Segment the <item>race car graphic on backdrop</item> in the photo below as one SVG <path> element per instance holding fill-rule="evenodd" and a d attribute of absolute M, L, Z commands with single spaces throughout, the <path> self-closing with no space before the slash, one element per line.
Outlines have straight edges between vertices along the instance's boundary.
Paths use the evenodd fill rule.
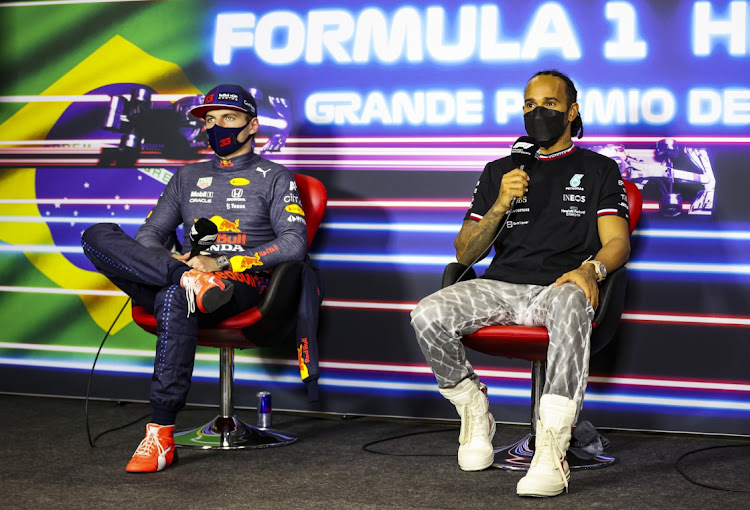
<path fill-rule="evenodd" d="M 675 217 L 685 212 L 689 215 L 710 215 L 714 209 L 714 199 L 716 179 L 706 150 L 688 147 L 668 138 L 657 141 L 653 149 L 630 149 L 622 145 L 612 144 L 591 147 L 593 150 L 614 159 L 618 164 L 622 177 L 633 182 L 641 189 L 644 201 L 653 201 L 657 203 L 660 214 L 666 217 Z"/>
<path fill-rule="evenodd" d="M 103 148 L 100 164 L 104 166 L 130 167 L 140 158 L 151 156 L 180 160 L 192 160 L 210 153 L 204 122 L 188 113 L 191 108 L 203 103 L 203 95 L 188 96 L 173 102 L 155 99 L 152 88 L 145 86 L 137 86 L 127 95 L 116 95 L 111 98 L 104 128 L 122 134 L 117 148 Z M 258 150 L 260 154 L 279 151 L 285 144 L 291 128 L 289 112 L 290 108 L 288 99 L 272 96 L 267 96 L 259 90 L 253 88 L 248 89 L 254 97 L 263 116 L 260 120 L 260 135 L 267 137 L 267 142 Z"/>

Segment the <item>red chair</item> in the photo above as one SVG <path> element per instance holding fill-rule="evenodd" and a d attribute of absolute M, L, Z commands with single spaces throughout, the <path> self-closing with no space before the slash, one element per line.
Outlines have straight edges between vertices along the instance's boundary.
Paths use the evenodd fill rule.
<path fill-rule="evenodd" d="M 293 328 L 300 295 L 302 262 L 286 262 L 274 268 L 267 290 L 259 305 L 209 327 L 200 327 L 198 345 L 220 348 L 220 414 L 210 422 L 196 429 L 175 433 L 175 444 L 182 447 L 192 447 L 204 449 L 226 449 L 257 448 L 286 445 L 296 441 L 297 437 L 272 429 L 269 415 L 259 415 L 258 427 L 247 424 L 234 415 L 233 394 L 234 349 L 244 349 L 269 344 L 268 339 L 285 335 Z M 325 213 L 327 202 L 326 189 L 320 181 L 307 175 L 295 174 L 295 178 L 305 214 L 309 248 Z M 141 306 L 134 305 L 132 309 L 133 320 L 146 331 L 156 334 L 156 319 Z"/>
<path fill-rule="evenodd" d="M 539 404 L 545 381 L 546 357 L 549 340 L 548 332 L 545 327 L 507 325 L 485 327 L 463 338 L 463 346 L 489 355 L 528 360 L 532 362 L 531 379 L 531 432 L 518 442 L 495 450 L 495 467 L 512 470 L 527 470 L 534 453 L 535 426 L 539 417 Z M 613 337 L 624 307 L 627 274 L 627 270 L 624 266 L 608 275 L 600 288 L 600 301 L 593 320 L 593 330 L 591 340 L 591 354 L 601 350 Z M 633 182 L 625 181 L 629 210 L 629 228 L 631 235 L 640 218 L 642 206 L 642 198 L 639 190 Z M 592 459 L 580 459 L 568 454 L 568 461 L 571 469 L 603 467 L 614 462 L 614 457 L 601 455 Z M 452 263 L 447 266 L 443 275 L 442 288 L 455 283 L 467 267 L 459 263 Z M 462 280 L 475 278 L 476 274 L 472 268 Z"/>

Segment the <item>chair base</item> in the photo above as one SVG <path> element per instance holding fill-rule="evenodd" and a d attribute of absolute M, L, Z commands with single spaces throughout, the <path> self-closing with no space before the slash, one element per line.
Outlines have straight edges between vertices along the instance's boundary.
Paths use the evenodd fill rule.
<path fill-rule="evenodd" d="M 495 454 L 495 461 L 491 467 L 507 470 L 522 471 L 528 470 L 534 453 L 534 442 L 535 436 L 531 434 L 527 434 L 523 439 L 511 445 L 500 448 L 494 450 Z M 595 469 L 607 467 L 615 462 L 615 458 L 609 456 L 601 455 L 588 459 L 583 459 L 576 456 L 570 451 L 568 451 L 567 459 L 570 470 L 589 469 Z"/>
<path fill-rule="evenodd" d="M 222 450 L 235 449 L 251 449 L 264 448 L 288 445 L 297 441 L 298 437 L 267 428 L 261 428 L 249 425 L 235 416 L 228 418 L 216 416 L 213 420 L 195 429 L 174 433 L 175 446 L 202 449 L 218 449 Z"/>

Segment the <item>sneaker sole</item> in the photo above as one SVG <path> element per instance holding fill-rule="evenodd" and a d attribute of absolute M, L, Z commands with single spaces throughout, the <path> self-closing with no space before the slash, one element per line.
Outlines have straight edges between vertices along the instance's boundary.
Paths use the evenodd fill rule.
<path fill-rule="evenodd" d="M 517 495 L 523 497 L 538 497 L 536 498 L 553 497 L 561 494 L 564 492 L 564 488 L 559 491 L 521 491 L 517 490 Z"/>
<path fill-rule="evenodd" d="M 224 291 L 217 287 L 210 288 L 203 296 L 198 308 L 204 313 L 212 313 L 230 301 L 233 293 L 234 284 L 230 281 L 222 280 L 225 286 Z"/>
<path fill-rule="evenodd" d="M 520 487 L 521 483 L 520 480 L 518 485 L 517 483 L 517 495 L 524 497 L 553 497 L 562 494 L 565 490 L 565 486 L 561 484 L 560 486 L 545 490 L 545 489 L 538 487 Z M 568 483 L 570 478 L 568 474 Z"/>
<path fill-rule="evenodd" d="M 147 474 L 160 472 L 177 463 L 178 459 L 178 455 L 177 450 L 175 446 L 172 462 L 170 464 L 166 465 L 161 469 L 157 469 L 156 471 L 134 470 L 130 470 L 126 468 L 126 472 L 134 474 Z"/>
<path fill-rule="evenodd" d="M 480 471 L 484 470 L 488 468 L 493 465 L 494 459 L 494 452 L 493 455 L 483 462 L 479 464 L 465 465 L 459 464 L 460 470 L 470 472 L 473 471 Z"/>

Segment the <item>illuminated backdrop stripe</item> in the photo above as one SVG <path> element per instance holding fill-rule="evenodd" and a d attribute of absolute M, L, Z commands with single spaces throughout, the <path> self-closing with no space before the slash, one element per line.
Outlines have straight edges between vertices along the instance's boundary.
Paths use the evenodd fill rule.
<path fill-rule="evenodd" d="M 144 2 L 148 2 L 159 1 L 157 0 L 39 0 L 37 1 L 13 2 L 8 2 L 0 5 L 0 7 L 32 7 L 41 6 L 64 5 L 106 3 Z"/>
<path fill-rule="evenodd" d="M 656 312 L 633 312 L 625 311 L 620 319 L 624 321 L 634 322 L 688 324 L 707 326 L 733 326 L 750 327 L 750 317 L 695 314 L 668 314 Z M 402 302 L 324 299 L 321 305 L 325 308 L 371 310 L 406 312 L 411 312 L 418 302 Z M 91 289 L 68 289 L 45 287 L 11 286 L 0 285 L 0 292 L 8 292 L 42 294 L 82 295 L 92 295 L 126 297 L 125 292 Z"/>
<path fill-rule="evenodd" d="M 595 391 L 588 391 L 583 401 L 589 403 L 602 403 L 626 405 L 659 406 L 730 411 L 750 411 L 750 402 L 724 399 L 698 398 L 682 398 L 642 395 L 632 395 L 624 393 L 606 394 Z M 435 393 L 434 383 L 421 383 L 397 381 L 381 381 L 369 379 L 343 378 L 324 376 L 319 379 L 319 384 L 323 387 L 334 387 L 382 391 L 414 391 Z M 41 359 L 19 359 L 0 357 L 0 365 L 77 370 L 91 370 L 90 362 Z M 289 384 L 299 384 L 298 377 L 294 375 L 276 375 L 263 372 L 248 372 L 241 367 L 237 367 L 234 380 L 262 381 Z M 126 374 L 150 374 L 153 370 L 150 365 L 142 366 L 130 363 L 112 363 L 104 361 L 97 365 L 99 371 Z M 527 400 L 530 395 L 530 390 L 495 385 L 487 389 L 491 397 L 511 397 Z M 193 377 L 218 379 L 218 367 L 205 368 L 197 367 L 193 373 Z"/>
<path fill-rule="evenodd" d="M 595 376 L 588 377 L 591 383 L 615 385 L 644 386 L 657 388 L 694 389 L 727 391 L 750 392 L 750 384 L 732 383 L 713 381 L 702 381 L 637 377 Z M 323 361 L 320 367 L 338 370 L 350 370 L 354 371 L 433 375 L 429 365 L 384 364 L 380 363 Z M 60 345 L 47 345 L 0 342 L 0 348 L 21 350 L 95 354 L 98 348 Z M 477 374 L 485 378 L 502 379 L 531 380 L 531 373 L 527 370 L 510 370 L 477 368 Z M 296 367 L 298 362 L 292 359 L 269 358 L 245 355 L 235 355 L 235 364 L 274 365 Z M 100 351 L 102 356 L 136 356 L 151 359 L 154 354 L 151 350 L 104 348 Z M 195 358 L 202 361 L 219 362 L 219 354 L 198 353 Z"/>
<path fill-rule="evenodd" d="M 57 205 L 55 204 L 66 205 L 123 205 L 127 204 L 134 205 L 155 205 L 158 199 L 148 199 L 134 198 L 130 199 L 124 198 L 96 198 L 92 199 L 84 198 L 62 198 L 60 199 L 0 199 L 0 204 L 38 204 L 42 205 L 46 204 Z"/>
<path fill-rule="evenodd" d="M 341 263 L 372 264 L 434 266 L 444 266 L 455 261 L 455 255 L 395 254 L 363 254 L 341 253 L 310 253 L 311 258 L 316 261 L 328 263 L 332 262 Z M 745 275 L 750 275 L 750 264 L 725 264 L 670 262 L 632 261 L 627 263 L 628 269 L 634 271 L 685 274 Z M 0 245 L 0 253 L 83 253 L 82 247 L 74 246 L 38 245 Z M 489 266 L 490 261 L 486 259 L 476 263 L 477 267 Z"/>
<path fill-rule="evenodd" d="M 9 223 L 84 223 L 88 224 L 101 223 L 109 223 L 114 222 L 120 224 L 142 225 L 145 218 L 123 218 L 119 216 L 115 218 L 111 217 L 92 217 L 74 216 L 70 217 L 36 216 L 0 216 L 0 222 Z"/>
<path fill-rule="evenodd" d="M 392 144 L 399 145 L 420 143 L 448 145 L 458 145 L 470 143 L 489 144 L 511 144 L 517 140 L 517 136 L 474 135 L 476 136 L 421 136 L 377 137 L 373 136 L 351 137 L 287 137 L 285 148 L 292 148 L 296 145 L 331 144 L 339 146 L 343 144 Z M 0 96 L 0 103 L 59 102 L 109 102 L 113 96 L 103 94 L 90 95 L 64 95 Z M 594 143 L 654 143 L 664 140 L 663 136 L 594 135 L 587 135 L 581 144 L 586 145 Z M 743 144 L 750 144 L 750 136 L 716 136 L 677 135 L 668 137 L 680 143 Z M 38 144 L 51 144 L 67 142 L 94 142 L 103 140 L 89 139 L 63 140 L 44 140 L 0 141 L 0 145 L 29 143 Z M 151 97 L 156 101 L 175 101 L 188 96 L 169 94 L 155 94 Z M 122 94 L 123 97 L 129 98 L 130 94 Z M 118 143 L 119 139 L 107 142 Z"/>
<path fill-rule="evenodd" d="M 593 375 L 588 380 L 593 383 L 611 385 L 642 386 L 658 388 L 692 389 L 726 391 L 750 392 L 750 384 L 721 381 L 676 379 L 628 376 L 599 376 Z M 429 365 L 416 365 L 363 362 L 342 362 L 321 360 L 321 367 L 337 370 L 348 370 L 364 372 L 373 372 L 432 375 Z M 0 342 L 0 349 L 27 351 L 60 352 L 65 353 L 95 355 L 98 349 L 94 347 L 89 347 L 62 345 L 50 345 L 8 342 Z M 272 365 L 297 367 L 298 363 L 295 359 L 272 358 L 237 354 L 234 363 L 250 365 Z M 477 372 L 479 376 L 498 379 L 531 380 L 530 370 L 508 370 L 489 368 L 478 368 Z M 101 356 L 115 356 L 153 358 L 154 354 L 152 350 L 112 348 L 104 347 L 101 351 Z M 195 358 L 202 361 L 218 362 L 220 354 L 198 353 Z"/>
<path fill-rule="evenodd" d="M 22 293 L 45 294 L 79 295 L 115 296 L 126 297 L 128 296 L 122 291 L 116 291 L 89 289 L 73 289 L 57 288 L 35 287 L 30 287 L 10 286 L 0 285 L 0 292 L 15 292 Z"/>

